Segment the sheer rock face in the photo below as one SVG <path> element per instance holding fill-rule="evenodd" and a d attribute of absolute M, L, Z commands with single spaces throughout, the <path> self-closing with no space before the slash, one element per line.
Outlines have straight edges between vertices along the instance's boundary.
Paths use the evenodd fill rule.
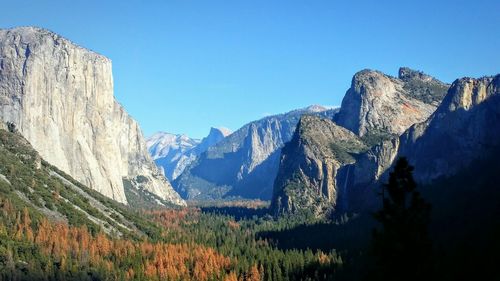
<path fill-rule="evenodd" d="M 407 157 L 412 165 L 415 165 L 415 177 L 421 181 L 429 181 L 439 177 L 452 175 L 464 168 L 474 159 L 500 145 L 500 74 L 493 77 L 486 77 L 477 79 L 465 78 L 454 81 L 447 95 L 440 106 L 432 116 L 423 123 L 417 124 L 405 132 L 400 138 L 400 146 L 398 154 Z"/>
<path fill-rule="evenodd" d="M 356 73 L 353 78 L 351 87 L 345 95 L 339 113 L 334 117 L 335 123 L 317 119 L 302 119 L 292 141 L 286 144 L 282 152 L 278 176 L 275 182 L 272 206 L 275 213 L 311 211 L 318 216 L 327 214 L 333 210 L 348 210 L 351 204 L 350 195 L 354 186 L 360 183 L 371 183 L 391 166 L 400 145 L 398 136 L 415 123 L 425 121 L 434 111 L 443 98 L 449 86 L 423 73 L 402 67 L 399 71 L 399 78 L 394 78 L 377 71 L 365 70 Z M 343 138 L 339 132 L 344 132 Z M 351 134 L 345 134 L 345 130 Z"/>
<path fill-rule="evenodd" d="M 169 180 L 175 180 L 184 170 L 187 166 L 195 160 L 197 156 L 204 152 L 210 147 L 218 143 L 219 142 L 231 133 L 229 129 L 223 128 L 211 128 L 209 135 L 201 140 L 197 139 L 192 139 L 185 135 L 179 135 L 162 132 L 157 133 L 147 139 L 146 143 L 149 151 L 155 162 L 164 172 Z"/>
<path fill-rule="evenodd" d="M 324 119 L 314 116 L 302 116 L 292 139 L 282 150 L 279 171 L 275 181 L 272 208 L 276 214 L 300 212 L 306 210 L 317 216 L 331 212 L 335 206 L 338 193 L 337 177 L 340 168 L 346 165 L 354 163 L 355 159 L 352 155 L 366 150 L 366 145 L 354 134 L 348 130 L 337 125 L 329 119 Z"/>
<path fill-rule="evenodd" d="M 377 71 L 365 70 L 356 73 L 352 80 L 351 88 L 347 91 L 342 103 L 341 109 L 335 120 L 338 124 L 361 136 L 371 133 L 385 133 L 393 135 L 399 135 L 412 125 L 426 120 L 434 111 L 446 92 L 448 85 L 420 72 L 405 68 L 401 68 L 399 72 L 399 79 L 389 76 Z"/>
<path fill-rule="evenodd" d="M 398 157 L 407 157 L 411 165 L 415 165 L 414 176 L 419 183 L 428 183 L 437 178 L 451 176 L 463 169 L 468 167 L 472 161 L 486 154 L 496 151 L 500 148 L 500 74 L 493 77 L 486 77 L 477 79 L 467 78 L 458 79 L 452 85 L 440 106 L 426 121 L 412 126 L 399 137 L 381 143 L 359 157 L 354 169 L 354 176 L 352 180 L 351 201 L 355 207 L 362 208 L 368 206 L 360 206 L 360 202 L 372 202 L 374 193 L 370 188 L 387 180 L 388 172 Z"/>
<path fill-rule="evenodd" d="M 0 117 L 5 122 L 14 122 L 19 131 L 45 159 L 84 184 L 119 202 L 127 203 L 122 180 L 127 179 L 168 201 L 178 204 L 184 203 L 156 167 L 149 156 L 139 126 L 114 99 L 111 61 L 105 57 L 80 47 L 65 39 L 49 31 L 31 27 L 0 30 Z"/>
<path fill-rule="evenodd" d="M 178 177 L 174 183 L 175 189 L 186 199 L 214 199 L 235 196 L 240 196 L 246 198 L 258 198 L 267 200 L 271 198 L 273 185 L 279 165 L 279 157 L 282 146 L 291 139 L 300 118 L 303 114 L 311 113 L 331 118 L 338 111 L 318 106 L 312 106 L 307 108 L 293 111 L 283 114 L 271 116 L 249 123 L 231 134 L 203 153 L 185 169 L 182 175 Z"/>

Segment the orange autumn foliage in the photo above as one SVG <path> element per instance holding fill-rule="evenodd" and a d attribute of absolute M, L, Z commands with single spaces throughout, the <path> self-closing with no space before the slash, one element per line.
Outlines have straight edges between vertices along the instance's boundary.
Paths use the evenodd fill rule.
<path fill-rule="evenodd" d="M 172 229 L 180 230 L 181 223 L 184 223 L 188 220 L 185 218 L 190 217 L 192 221 L 196 221 L 200 214 L 200 208 L 184 208 L 182 209 L 170 209 L 154 210 L 145 212 L 145 214 L 151 217 L 154 221 L 158 223 L 162 226 L 167 230 Z"/>
<path fill-rule="evenodd" d="M 239 223 L 235 222 L 237 221 L 232 220 L 228 220 L 228 226 L 233 229 L 239 229 L 240 227 Z"/>
<path fill-rule="evenodd" d="M 238 281 L 238 278 L 236 274 L 232 272 L 226 276 L 224 280 L 225 281 Z"/>
<path fill-rule="evenodd" d="M 259 270 L 256 265 L 253 265 L 250 269 L 246 276 L 245 281 L 261 281 L 261 274 Z"/>
<path fill-rule="evenodd" d="M 201 281 L 214 280 L 234 280 L 235 274 L 230 271 L 235 267 L 231 259 L 220 254 L 212 248 L 193 244 L 170 244 L 162 242 L 138 241 L 123 239 L 111 238 L 103 232 L 93 235 L 88 231 L 87 226 L 75 227 L 62 223 L 52 223 L 44 218 L 38 222 L 37 227 L 33 227 L 29 212 L 26 208 L 22 212 L 18 212 L 12 215 L 13 207 L 8 203 L 2 206 L 1 211 L 9 213 L 14 218 L 16 222 L 12 229 L 8 229 L 15 239 L 32 242 L 38 246 L 42 254 L 57 262 L 62 270 L 67 269 L 71 266 L 68 260 L 81 266 L 99 267 L 115 274 L 122 274 L 120 278 L 129 280 L 134 278 L 159 280 L 197 280 Z M 132 268 L 128 266 L 132 257 L 141 263 Z"/>

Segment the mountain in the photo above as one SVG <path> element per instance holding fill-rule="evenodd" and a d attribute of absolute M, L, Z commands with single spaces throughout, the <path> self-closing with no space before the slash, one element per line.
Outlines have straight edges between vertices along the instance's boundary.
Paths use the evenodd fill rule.
<path fill-rule="evenodd" d="M 362 70 L 354 75 L 350 89 L 345 93 L 340 111 L 335 120 L 337 124 L 346 128 L 358 135 L 365 138 L 376 137 L 387 137 L 393 135 L 399 135 L 412 125 L 426 120 L 434 111 L 450 86 L 422 73 L 408 68 L 400 68 L 398 79 L 374 70 Z"/>
<path fill-rule="evenodd" d="M 219 128 L 213 128 L 213 126 L 210 130 L 209 134 L 201 140 L 201 141 L 194 149 L 198 155 L 206 151 L 210 147 L 215 145 L 228 136 L 232 133 L 229 129 L 223 127 Z"/>
<path fill-rule="evenodd" d="M 362 208 L 364 203 L 372 201 L 370 189 L 379 182 L 386 180 L 388 171 L 398 157 L 407 157 L 410 163 L 415 166 L 414 176 L 419 183 L 430 184 L 435 180 L 450 177 L 469 167 L 470 163 L 500 149 L 500 74 L 493 77 L 485 77 L 477 79 L 469 78 L 458 79 L 452 85 L 443 101 L 436 111 L 425 121 L 411 127 L 399 137 L 386 141 L 374 147 L 368 152 L 360 157 L 358 162 L 353 168 L 352 188 L 350 201 L 353 207 Z"/>
<path fill-rule="evenodd" d="M 174 186 L 183 198 L 200 200 L 236 197 L 270 199 L 272 195 L 272 187 L 278 168 L 280 151 L 283 145 L 291 139 L 296 126 L 301 116 L 305 114 L 313 114 L 331 118 L 336 114 L 337 109 L 329 109 L 319 106 L 311 106 L 306 108 L 292 111 L 284 114 L 269 116 L 245 125 L 197 157 L 174 182 Z"/>
<path fill-rule="evenodd" d="M 398 155 L 407 157 L 415 167 L 415 178 L 421 181 L 429 181 L 440 177 L 453 175 L 458 171 L 465 168 L 475 159 L 484 154 L 488 154 L 500 144 L 500 74 L 493 77 L 485 77 L 477 79 L 469 78 L 458 79 L 453 83 L 441 105 L 431 117 L 424 122 L 414 125 L 400 137 L 400 146 Z"/>
<path fill-rule="evenodd" d="M 15 127 L 47 161 L 84 184 L 121 203 L 127 203 L 126 188 L 134 188 L 133 192 L 157 197 L 162 200 L 176 204 L 185 204 L 157 168 L 149 155 L 139 126 L 114 98 L 111 62 L 108 58 L 81 47 L 48 30 L 32 27 L 17 28 L 0 30 L 0 120 L 12 123 Z"/>
<path fill-rule="evenodd" d="M 90 231 L 96 232 L 102 229 L 105 233 L 120 236 L 127 235 L 144 234 L 134 215 L 124 206 L 83 185 L 47 162 L 33 148 L 28 141 L 19 134 L 6 131 L 4 126 L 0 126 L 0 201 L 3 207 L 6 201 L 10 200 L 18 209 L 25 207 L 52 221 L 72 225 L 86 225 Z"/>
<path fill-rule="evenodd" d="M 343 165 L 355 163 L 351 153 L 357 153 L 368 150 L 366 146 L 359 137 L 348 130 L 335 124 L 332 120 L 306 115 L 300 119 L 296 132 L 290 142 L 286 143 L 281 152 L 280 167 L 274 184 L 275 190 L 272 208 L 285 213 L 290 212 L 294 213 L 311 205 L 313 214 L 323 214 L 329 212 L 335 207 L 338 188 L 335 181 L 338 169 Z M 303 188 L 304 184 L 308 188 Z"/>
<path fill-rule="evenodd" d="M 373 70 L 362 70 L 354 75 L 351 85 L 343 99 L 341 108 L 333 121 L 309 118 L 299 123 L 292 142 L 288 143 L 282 151 L 278 175 L 275 182 L 271 209 L 272 207 L 274 214 L 304 212 L 310 212 L 316 216 L 320 216 L 330 213 L 333 208 L 344 209 L 348 207 L 348 191 L 353 172 L 358 160 L 370 147 L 398 136 L 415 123 L 424 121 L 436 110 L 436 106 L 444 96 L 448 85 L 420 72 L 400 67 L 398 79 Z M 299 204 L 290 204 L 290 198 L 294 199 Z M 363 171 L 359 169 L 360 178 L 364 176 Z M 344 130 L 348 130 L 352 133 L 348 135 Z M 305 199 L 303 194 L 307 194 Z"/>
<path fill-rule="evenodd" d="M 169 180 L 174 180 L 184 171 L 185 167 L 191 163 L 197 156 L 206 151 L 209 147 L 214 145 L 232 132 L 228 129 L 224 128 L 211 128 L 209 135 L 201 140 L 189 138 L 185 135 L 178 135 L 162 132 L 157 133 L 146 140 L 146 143 L 148 150 L 156 164 L 162 169 Z"/>
<path fill-rule="evenodd" d="M 200 143 L 200 140 L 190 138 L 185 135 L 179 135 L 163 132 L 159 132 L 146 139 L 146 145 L 153 159 L 159 168 L 162 169 L 166 177 L 170 180 L 175 179 L 183 170 L 187 164 L 193 160 L 190 156 L 190 153 L 194 147 Z"/>

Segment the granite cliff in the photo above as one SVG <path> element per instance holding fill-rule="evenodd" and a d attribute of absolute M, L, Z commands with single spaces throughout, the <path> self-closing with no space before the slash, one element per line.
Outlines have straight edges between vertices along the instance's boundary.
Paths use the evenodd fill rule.
<path fill-rule="evenodd" d="M 300 117 L 305 114 L 313 114 L 326 117 L 331 119 L 337 111 L 336 109 L 329 109 L 319 106 L 311 106 L 306 108 L 292 111 L 284 114 L 269 116 L 247 124 L 222 140 L 195 159 L 174 182 L 174 186 L 183 198 L 201 200 L 233 197 L 256 198 L 267 200 L 271 199 L 273 183 L 278 169 L 280 151 L 283 145 L 291 139 Z"/>
<path fill-rule="evenodd" d="M 339 169 L 345 165 L 352 164 L 355 160 L 352 155 L 365 151 L 367 148 L 360 138 L 348 130 L 327 119 L 306 115 L 301 118 L 291 141 L 285 144 L 281 152 L 279 171 L 274 184 L 273 204 L 271 208 L 280 213 L 294 213 L 306 209 L 315 215 L 329 213 L 336 205 L 336 201 L 339 190 L 336 180 Z"/>
<path fill-rule="evenodd" d="M 364 70 L 357 73 L 353 77 L 350 89 L 345 93 L 340 111 L 335 120 L 338 125 L 345 127 L 361 137 L 372 138 L 387 137 L 393 135 L 399 135 L 412 125 L 426 120 L 434 111 L 444 96 L 449 86 L 423 73 L 407 68 L 400 68 L 398 78 L 390 76 L 374 70 Z"/>
<path fill-rule="evenodd" d="M 0 30 L 0 118 L 4 122 L 13 122 L 17 129 L 46 160 L 82 183 L 119 202 L 127 203 L 124 187 L 124 181 L 128 182 L 130 187 L 152 194 L 162 200 L 176 204 L 185 204 L 154 164 L 148 153 L 141 131 L 138 125 L 115 99 L 113 95 L 113 83 L 111 62 L 108 58 L 83 48 L 56 34 L 43 29 L 32 27 L 21 27 L 12 29 Z"/>
<path fill-rule="evenodd" d="M 382 163 L 370 168 L 383 170 L 387 164 L 384 159 L 394 160 L 395 154 L 392 150 L 387 151 L 392 139 L 400 135 L 412 125 L 424 121 L 434 112 L 446 93 L 448 85 L 437 80 L 421 72 L 401 67 L 397 78 L 386 75 L 378 71 L 364 70 L 355 74 L 343 100 L 339 113 L 334 117 L 334 122 L 309 118 L 299 123 L 294 138 L 282 151 L 280 167 L 274 186 L 272 209 L 275 214 L 286 212 L 310 211 L 317 216 L 328 214 L 334 209 L 348 210 L 350 201 L 349 197 L 351 184 L 359 178 L 370 178 L 363 170 L 371 165 L 364 162 L 358 163 L 359 159 L 373 154 L 373 150 L 380 150 L 374 160 Z M 318 183 L 324 184 L 330 195 L 326 196 L 324 192 L 319 192 Z M 321 151 L 321 153 L 303 153 L 310 151 Z M 344 137 L 339 137 L 339 133 L 330 132 L 343 132 Z M 294 198 L 295 204 L 290 203 L 290 198 Z M 387 146 L 378 147 L 381 142 Z M 350 131 L 348 135 L 344 131 Z"/>
<path fill-rule="evenodd" d="M 465 168 L 474 160 L 496 149 L 500 144 L 500 74 L 493 77 L 485 77 L 477 79 L 469 78 L 457 79 L 452 85 L 443 101 L 436 111 L 425 121 L 414 125 L 407 130 L 399 137 L 384 142 L 376 146 L 369 152 L 361 157 L 356 169 L 355 184 L 365 184 L 373 182 L 384 176 L 397 157 L 405 156 L 415 167 L 414 177 L 420 182 L 427 183 L 440 177 L 448 177 Z"/>

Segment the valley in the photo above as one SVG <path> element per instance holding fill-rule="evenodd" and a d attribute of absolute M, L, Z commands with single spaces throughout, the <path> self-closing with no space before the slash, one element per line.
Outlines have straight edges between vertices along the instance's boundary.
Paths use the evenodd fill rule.
<path fill-rule="evenodd" d="M 355 73 L 339 107 L 313 105 L 250 121 L 234 131 L 221 127 L 211 127 L 205 138 L 192 138 L 185 134 L 160 131 L 145 139 L 139 125 L 115 98 L 111 60 L 46 29 L 35 27 L 20 27 L 0 30 L 0 280 L 213 280 L 236 281 L 347 280 L 480 280 L 485 276 L 498 276 L 495 258 L 499 250 L 500 214 L 499 170 L 500 144 L 500 73 L 476 78 L 464 77 L 445 83 L 421 71 L 402 66 L 394 77 L 378 70 L 364 69 Z"/>

